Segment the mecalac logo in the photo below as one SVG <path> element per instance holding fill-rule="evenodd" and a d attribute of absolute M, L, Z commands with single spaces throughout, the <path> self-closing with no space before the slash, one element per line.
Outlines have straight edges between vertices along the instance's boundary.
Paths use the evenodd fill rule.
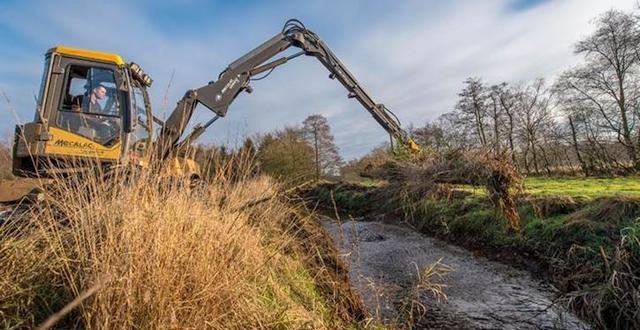
<path fill-rule="evenodd" d="M 60 140 L 55 141 L 54 145 L 57 146 L 61 147 L 76 148 L 88 148 L 93 149 L 95 148 L 93 143 L 88 142 L 84 142 L 84 143 L 80 142 L 68 141 L 60 139 Z"/>

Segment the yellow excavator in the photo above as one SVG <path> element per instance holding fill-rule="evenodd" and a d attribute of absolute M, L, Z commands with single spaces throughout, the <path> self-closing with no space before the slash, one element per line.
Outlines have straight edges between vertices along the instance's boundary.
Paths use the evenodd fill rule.
<path fill-rule="evenodd" d="M 98 165 L 107 169 L 128 164 L 145 166 L 153 158 L 167 163 L 170 175 L 197 178 L 200 173 L 195 161 L 178 157 L 180 150 L 190 145 L 210 126 L 218 119 L 225 116 L 230 105 L 242 91 L 251 92 L 250 82 L 263 77 L 279 66 L 298 56 L 304 55 L 316 57 L 328 71 L 330 79 L 336 79 L 346 88 L 349 98 L 355 98 L 393 138 L 413 152 L 419 152 L 420 148 L 401 127 L 397 118 L 382 104 L 376 103 L 365 91 L 354 77 L 320 38 L 296 19 L 287 21 L 281 32 L 233 62 L 212 81 L 204 86 L 187 91 L 165 122 L 154 117 L 147 90 L 153 81 L 137 63 L 127 63 L 118 54 L 61 46 L 47 50 L 35 117 L 32 122 L 16 126 L 13 148 L 13 174 L 19 177 L 46 178 L 58 174 L 74 173 L 87 170 Z M 195 125 L 192 132 L 182 137 L 198 103 L 212 111 L 213 116 L 207 123 Z M 300 50 L 295 54 L 274 59 L 277 55 L 292 47 Z M 12 196 L 0 201 L 7 202 L 20 196 Z"/>

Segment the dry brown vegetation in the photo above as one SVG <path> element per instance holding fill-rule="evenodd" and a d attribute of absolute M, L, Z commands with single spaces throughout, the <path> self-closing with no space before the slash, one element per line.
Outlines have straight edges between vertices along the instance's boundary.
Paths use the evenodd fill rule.
<path fill-rule="evenodd" d="M 13 179 L 12 170 L 11 151 L 9 146 L 3 143 L 0 143 L 0 181 L 4 180 Z"/>
<path fill-rule="evenodd" d="M 95 329 L 158 329 L 162 328 L 233 329 L 267 328 L 288 329 L 334 329 L 357 325 L 365 316 L 360 301 L 350 290 L 345 271 L 327 237 L 316 226 L 307 213 L 274 197 L 256 205 L 251 202 L 267 196 L 278 196 L 278 185 L 265 176 L 237 183 L 230 182 L 223 176 L 216 176 L 210 185 L 191 190 L 178 182 L 169 183 L 146 171 L 126 177 L 113 176 L 107 180 L 92 176 L 59 181 L 50 199 L 19 218 L 13 218 L 0 229 L 0 327 L 10 329 L 32 328 L 67 306 L 71 311 L 57 320 L 57 327 Z M 75 299 L 78 304 L 67 305 Z"/>
<path fill-rule="evenodd" d="M 486 188 L 490 202 L 500 211 L 507 222 L 507 228 L 514 232 L 520 232 L 522 228 L 515 198 L 522 184 L 522 179 L 509 159 L 506 155 L 496 155 L 488 150 L 476 150 L 478 151 L 455 152 L 444 155 L 425 153 L 418 159 L 410 162 L 404 161 L 398 161 L 388 157 L 379 156 L 373 159 L 362 174 L 370 178 L 382 179 L 394 182 L 394 186 L 408 194 L 421 196 L 449 194 L 454 193 L 447 187 L 453 184 L 463 184 Z"/>

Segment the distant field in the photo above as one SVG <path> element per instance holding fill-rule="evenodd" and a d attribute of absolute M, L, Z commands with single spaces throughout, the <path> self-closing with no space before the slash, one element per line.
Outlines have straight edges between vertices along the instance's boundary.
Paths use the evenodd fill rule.
<path fill-rule="evenodd" d="M 542 177 L 532 177 L 526 178 L 524 184 L 525 192 L 530 195 L 540 197 L 569 196 L 575 198 L 587 199 L 588 200 L 600 197 L 622 196 L 627 197 L 640 197 L 640 177 L 634 176 L 632 177 L 604 178 L 591 178 L 569 177 L 558 178 Z M 455 190 L 461 190 L 470 192 L 477 196 L 482 196 L 486 195 L 486 190 L 482 187 L 475 187 L 468 185 L 455 185 Z M 364 186 L 377 187 L 384 185 L 387 181 L 366 179 L 368 180 L 358 183 Z"/>
<path fill-rule="evenodd" d="M 640 177 L 633 177 L 607 178 L 560 178 L 530 177 L 525 180 L 525 188 L 527 193 L 536 196 L 558 196 L 560 195 L 585 198 L 589 199 L 606 196 L 615 196 L 640 197 Z"/>

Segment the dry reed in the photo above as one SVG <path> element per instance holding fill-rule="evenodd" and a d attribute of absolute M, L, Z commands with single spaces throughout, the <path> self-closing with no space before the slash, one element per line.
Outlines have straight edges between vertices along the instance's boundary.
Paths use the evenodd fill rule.
<path fill-rule="evenodd" d="M 131 173 L 112 172 L 108 179 L 99 170 L 89 175 L 59 178 L 47 201 L 34 207 L 30 211 L 0 227 L 0 327 L 10 329 L 31 328 L 39 324 L 99 282 L 103 285 L 65 315 L 60 315 L 57 326 L 90 329 L 195 329 L 312 328 L 316 329 L 341 327 L 354 320 L 343 312 L 362 312 L 356 298 L 333 300 L 345 279 L 326 279 L 336 269 L 310 268 L 307 260 L 320 253 L 297 242 L 302 232 L 307 245 L 314 241 L 314 228 L 309 226 L 307 216 L 274 197 L 252 206 L 253 201 L 278 194 L 278 185 L 266 177 L 255 177 L 237 183 L 215 175 L 210 184 L 193 189 L 178 181 L 169 181 L 154 172 L 138 170 Z M 336 283 L 334 287 L 327 287 L 332 280 Z"/>

